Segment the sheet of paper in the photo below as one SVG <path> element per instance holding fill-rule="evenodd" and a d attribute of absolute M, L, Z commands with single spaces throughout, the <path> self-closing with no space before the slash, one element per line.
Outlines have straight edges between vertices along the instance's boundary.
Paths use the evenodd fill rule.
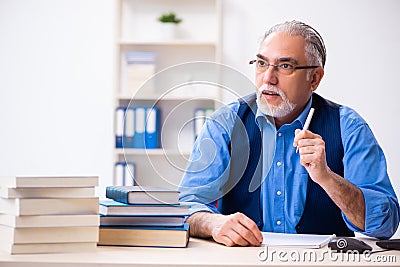
<path fill-rule="evenodd" d="M 292 247 L 313 248 L 319 248 L 327 244 L 335 235 L 322 235 L 300 234 L 274 233 L 269 232 L 262 232 L 263 238 L 263 245 L 268 246 Z"/>

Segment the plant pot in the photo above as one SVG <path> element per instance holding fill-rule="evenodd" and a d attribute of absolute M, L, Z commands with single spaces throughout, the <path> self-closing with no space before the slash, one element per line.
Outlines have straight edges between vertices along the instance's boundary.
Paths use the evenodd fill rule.
<path fill-rule="evenodd" d="M 160 28 L 160 35 L 163 40 L 171 40 L 178 39 L 179 37 L 179 25 L 175 23 L 161 23 Z"/>

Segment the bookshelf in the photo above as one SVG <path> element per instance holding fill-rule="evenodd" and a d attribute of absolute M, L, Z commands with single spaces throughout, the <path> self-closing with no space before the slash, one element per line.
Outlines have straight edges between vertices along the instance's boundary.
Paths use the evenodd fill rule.
<path fill-rule="evenodd" d="M 156 148 L 133 148 L 124 146 L 120 148 L 115 147 L 113 164 L 120 162 L 132 162 L 135 166 L 133 170 L 135 181 L 139 185 L 156 186 L 174 189 L 178 186 L 186 166 L 195 139 L 194 126 L 195 111 L 199 109 L 215 109 L 219 106 L 222 96 L 221 89 L 211 83 L 205 83 L 200 81 L 218 81 L 218 68 L 214 69 L 211 62 L 221 62 L 221 0 L 117 0 L 116 61 L 115 67 L 116 73 L 114 100 L 114 108 L 123 107 L 133 108 L 143 106 L 155 106 L 159 111 L 159 137 L 160 145 Z M 141 84 L 140 88 L 126 88 L 126 61 L 125 56 L 130 52 L 151 53 L 155 55 L 153 76 Z M 174 34 L 168 35 L 162 24 L 157 19 L 161 13 L 173 12 L 183 20 L 176 28 Z M 114 184 L 118 184 L 117 174 L 114 170 Z M 117 129 L 117 116 L 115 115 L 114 129 Z"/>

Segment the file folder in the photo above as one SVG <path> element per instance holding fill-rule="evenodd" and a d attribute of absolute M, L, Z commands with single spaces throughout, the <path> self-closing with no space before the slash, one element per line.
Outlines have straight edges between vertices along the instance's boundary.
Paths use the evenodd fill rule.
<path fill-rule="evenodd" d="M 126 186 L 131 186 L 135 185 L 135 167 L 134 163 L 130 162 L 126 162 L 125 164 L 124 173 L 124 180 L 123 185 Z"/>
<path fill-rule="evenodd" d="M 124 117 L 126 109 L 126 107 L 118 107 L 116 108 L 115 119 L 115 139 L 116 137 L 115 146 L 117 148 L 122 148 L 123 146 L 124 126 Z"/>
<path fill-rule="evenodd" d="M 146 119 L 145 140 L 145 147 L 151 149 L 159 148 L 159 139 L 160 141 L 159 134 L 159 109 L 155 107 L 151 107 L 146 109 Z"/>
<path fill-rule="evenodd" d="M 133 148 L 134 146 L 134 125 L 135 121 L 134 110 L 133 108 L 127 108 L 125 114 L 125 125 L 124 130 L 123 147 L 126 148 Z"/>
<path fill-rule="evenodd" d="M 125 163 L 123 162 L 116 162 L 114 168 L 114 185 L 118 185 L 122 186 L 124 183 L 124 179 Z"/>
<path fill-rule="evenodd" d="M 145 148 L 145 132 L 146 112 L 146 107 L 135 107 L 134 110 L 134 136 L 135 134 L 134 143 L 134 148 Z"/>
<path fill-rule="evenodd" d="M 193 117 L 194 123 L 194 139 L 196 140 L 198 135 L 200 134 L 202 128 L 205 121 L 205 110 L 202 108 L 198 108 L 200 109 L 196 109 L 194 113 L 194 119 Z"/>

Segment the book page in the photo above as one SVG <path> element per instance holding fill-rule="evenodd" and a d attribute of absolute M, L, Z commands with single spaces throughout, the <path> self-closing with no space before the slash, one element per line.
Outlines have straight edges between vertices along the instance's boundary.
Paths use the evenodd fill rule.
<path fill-rule="evenodd" d="M 262 232 L 263 237 L 263 241 L 262 245 L 269 246 L 279 246 L 292 247 L 313 248 L 319 248 L 327 244 L 335 235 L 322 235 L 300 234 L 274 233 L 269 232 Z"/>

